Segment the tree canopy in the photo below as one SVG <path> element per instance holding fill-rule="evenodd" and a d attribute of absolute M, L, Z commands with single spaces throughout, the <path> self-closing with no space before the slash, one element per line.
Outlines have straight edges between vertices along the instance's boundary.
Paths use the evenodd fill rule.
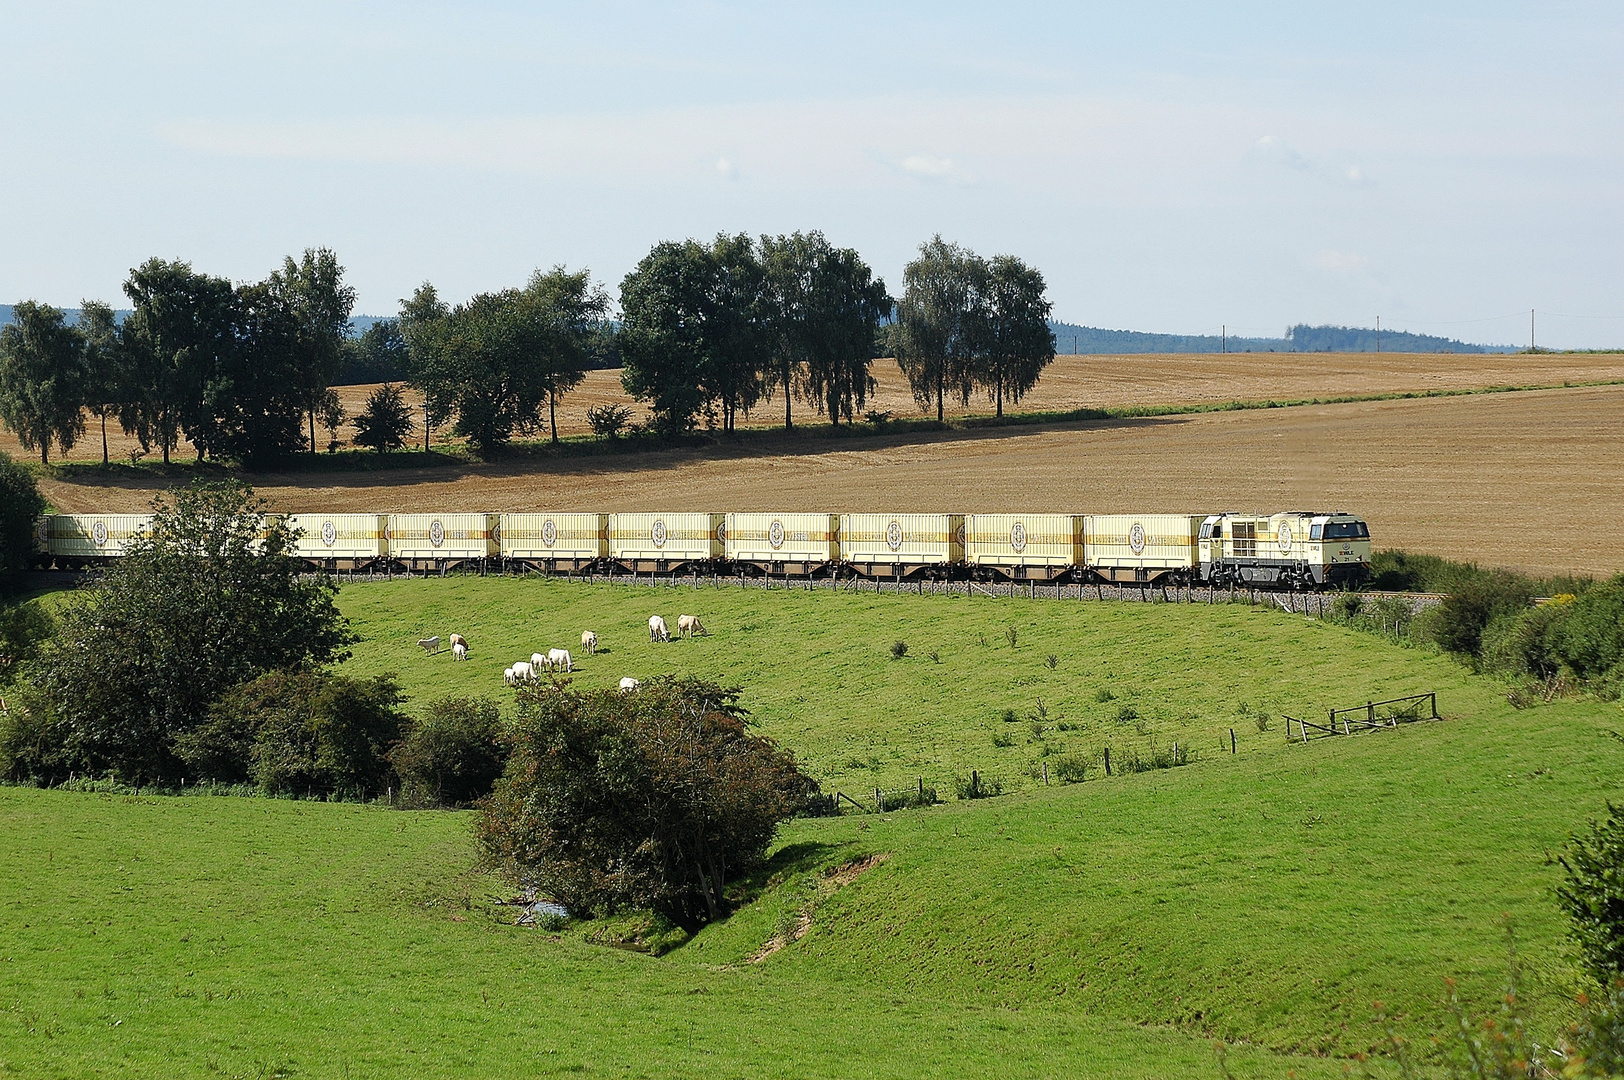
<path fill-rule="evenodd" d="M 967 403 L 974 386 L 973 351 L 970 336 L 970 323 L 975 297 L 972 276 L 975 256 L 956 244 L 945 242 L 939 235 L 919 248 L 919 255 L 904 268 L 904 293 L 898 305 L 891 341 L 897 363 L 908 380 L 914 398 L 924 409 L 935 403 L 938 421 L 945 419 L 945 399 L 950 396 Z"/>

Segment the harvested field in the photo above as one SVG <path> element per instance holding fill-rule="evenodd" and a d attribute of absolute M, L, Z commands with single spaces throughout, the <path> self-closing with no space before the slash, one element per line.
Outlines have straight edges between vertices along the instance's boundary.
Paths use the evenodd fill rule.
<path fill-rule="evenodd" d="M 255 483 L 279 508 L 396 511 L 431 508 L 633 510 L 699 507 L 734 510 L 978 510 L 992 512 L 1045 508 L 1100 512 L 1301 507 L 1348 509 L 1368 517 L 1378 547 L 1397 547 L 1543 572 L 1613 573 L 1624 569 L 1624 550 L 1611 528 L 1624 492 L 1624 387 L 1610 386 L 1424 399 L 1395 400 L 863 439 L 856 445 L 817 439 L 779 442 L 767 453 L 720 446 L 643 455 L 332 476 L 260 476 Z M 142 510 L 162 480 L 95 486 L 48 479 L 42 487 L 57 506 L 66 511 Z"/>
<path fill-rule="evenodd" d="M 1086 407 L 1187 405 L 1243 401 L 1291 400 L 1413 392 L 1624 380 L 1624 354 L 1427 354 L 1234 353 L 1185 355 L 1059 356 L 1017 411 L 1062 411 Z M 637 420 L 648 414 L 622 391 L 619 369 L 590 372 L 581 387 L 560 402 L 559 429 L 562 436 L 590 434 L 585 412 L 594 405 L 616 402 L 632 406 Z M 879 389 L 866 407 L 902 417 L 921 415 L 897 366 L 887 359 L 873 365 Z M 102 457 L 100 423 L 91 418 L 84 441 L 66 458 L 71 461 L 97 461 Z M 336 388 L 347 416 L 358 414 L 374 386 L 361 385 Z M 114 425 L 108 436 L 110 458 L 123 461 L 140 446 Z M 748 419 L 748 426 L 782 425 L 782 403 L 766 402 Z M 975 398 L 968 407 L 948 403 L 948 416 L 991 413 L 991 405 Z M 0 430 L 0 450 L 22 457 L 36 456 L 23 451 L 9 431 Z M 336 432 L 339 443 L 350 446 L 356 429 L 348 422 Z M 797 402 L 797 415 L 811 423 L 820 419 L 810 407 Z M 176 454 L 187 461 L 194 451 L 185 443 Z M 406 398 L 420 409 L 421 396 L 408 389 Z M 327 433 L 318 427 L 318 440 L 325 444 Z M 436 432 L 433 443 L 447 441 Z"/>

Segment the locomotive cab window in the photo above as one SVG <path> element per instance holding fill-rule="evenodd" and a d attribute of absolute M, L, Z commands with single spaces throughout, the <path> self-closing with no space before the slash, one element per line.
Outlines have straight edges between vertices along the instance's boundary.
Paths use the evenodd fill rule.
<path fill-rule="evenodd" d="M 1199 535 L 1201 539 L 1209 539 L 1213 537 L 1214 533 L 1214 526 L 1208 522 L 1201 525 Z"/>
<path fill-rule="evenodd" d="M 1310 527 L 1310 541 L 1319 541 L 1323 539 L 1324 529 L 1324 524 L 1315 524 Z"/>
<path fill-rule="evenodd" d="M 1361 521 L 1350 521 L 1346 522 L 1330 522 L 1325 527 L 1324 538 L 1328 540 L 1359 539 L 1366 539 L 1369 535 L 1367 526 Z"/>

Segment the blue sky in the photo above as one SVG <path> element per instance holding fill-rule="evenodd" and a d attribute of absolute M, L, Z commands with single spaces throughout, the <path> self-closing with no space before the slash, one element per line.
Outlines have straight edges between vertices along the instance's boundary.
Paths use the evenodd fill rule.
<path fill-rule="evenodd" d="M 984 253 L 1014 252 L 1045 271 L 1057 317 L 1090 325 L 1171 332 L 1277 334 L 1293 321 L 1371 324 L 1487 341 L 1526 342 L 1530 307 L 1538 310 L 1540 344 L 1586 348 L 1624 341 L 1624 4 L 911 4 L 462 4 L 0 4 L 0 301 L 114 299 L 129 267 L 156 253 L 240 280 L 261 278 L 287 253 L 322 244 L 339 252 L 367 314 L 387 314 L 423 279 L 455 298 L 520 282 L 536 266 L 586 266 L 612 287 L 660 239 L 816 228 L 859 250 L 893 287 L 916 245 L 938 232 Z"/>

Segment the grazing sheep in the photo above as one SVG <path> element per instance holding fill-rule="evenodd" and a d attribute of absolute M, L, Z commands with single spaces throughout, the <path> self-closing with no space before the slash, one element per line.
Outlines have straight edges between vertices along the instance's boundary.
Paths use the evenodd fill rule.
<path fill-rule="evenodd" d="M 670 634 L 665 620 L 660 615 L 652 615 L 648 622 L 651 641 L 670 642 Z"/>
<path fill-rule="evenodd" d="M 582 633 L 581 638 L 581 645 L 584 651 L 590 655 L 595 654 L 597 642 L 597 635 L 592 630 L 587 630 Z"/>
<path fill-rule="evenodd" d="M 538 652 L 532 654 L 530 658 L 530 663 L 534 671 L 539 672 L 543 670 L 551 670 L 552 666 L 548 657 Z"/>
<path fill-rule="evenodd" d="M 512 669 L 516 682 L 521 683 L 527 683 L 537 681 L 537 671 L 529 661 L 517 661 Z"/>
<path fill-rule="evenodd" d="M 548 651 L 547 664 L 550 669 L 569 673 L 573 671 L 571 654 L 566 650 L 553 648 Z"/>
<path fill-rule="evenodd" d="M 623 692 L 628 692 L 636 689 L 640 684 L 638 679 L 631 677 L 623 677 L 619 683 L 619 689 Z"/>
<path fill-rule="evenodd" d="M 509 667 L 504 670 L 504 681 L 509 686 L 516 686 L 518 681 L 513 667 Z"/>
<path fill-rule="evenodd" d="M 467 641 L 464 636 L 458 633 L 453 633 L 449 635 L 448 642 L 453 649 L 460 644 L 466 651 L 467 645 Z"/>
<path fill-rule="evenodd" d="M 708 631 L 703 626 L 697 616 L 685 614 L 679 616 L 678 621 L 679 634 L 683 637 L 691 637 L 697 635 L 708 635 Z"/>
<path fill-rule="evenodd" d="M 441 639 L 437 635 L 418 640 L 417 645 L 423 648 L 426 654 L 433 655 L 439 651 Z"/>
<path fill-rule="evenodd" d="M 453 661 L 465 661 L 467 658 L 467 648 L 465 643 L 460 641 L 453 641 L 451 647 Z"/>

